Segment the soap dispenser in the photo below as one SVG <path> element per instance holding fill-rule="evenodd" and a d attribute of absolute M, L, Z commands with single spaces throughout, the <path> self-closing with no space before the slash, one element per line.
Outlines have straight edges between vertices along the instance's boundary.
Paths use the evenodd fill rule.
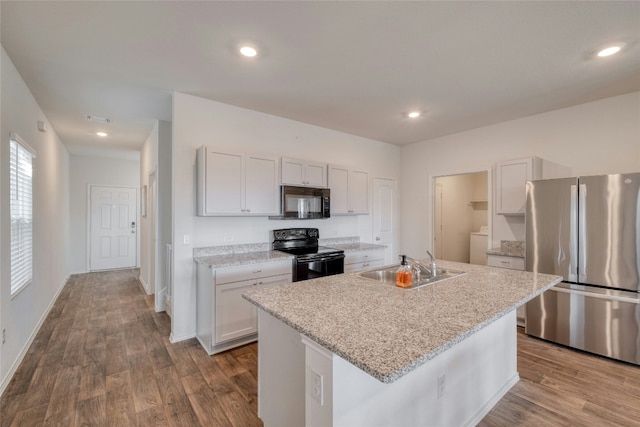
<path fill-rule="evenodd" d="M 396 273 L 396 284 L 398 287 L 407 288 L 412 286 L 412 273 L 410 268 L 406 260 L 406 255 L 401 255 L 402 260 L 401 264 Z"/>

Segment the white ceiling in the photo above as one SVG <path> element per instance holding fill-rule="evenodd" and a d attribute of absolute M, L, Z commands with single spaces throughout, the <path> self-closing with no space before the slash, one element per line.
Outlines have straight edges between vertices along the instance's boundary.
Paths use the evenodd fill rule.
<path fill-rule="evenodd" d="M 403 145 L 498 122 L 640 90 L 640 2 L 536 2 L 266 2 L 193 2 L 1 1 L 1 43 L 62 140 L 72 152 L 104 146 L 126 149 L 139 149 L 150 132 L 155 119 L 170 120 L 172 92 L 177 91 L 394 144 Z M 87 114 L 112 118 L 107 141 L 92 134 L 101 127 L 84 119 Z M 627 43 L 623 53 L 604 59 L 593 58 L 596 50 L 613 42 Z M 258 57 L 251 59 L 240 57 L 235 50 L 241 42 L 252 42 L 261 49 Z M 425 112 L 424 118 L 409 120 L 402 114 L 414 108 Z"/>

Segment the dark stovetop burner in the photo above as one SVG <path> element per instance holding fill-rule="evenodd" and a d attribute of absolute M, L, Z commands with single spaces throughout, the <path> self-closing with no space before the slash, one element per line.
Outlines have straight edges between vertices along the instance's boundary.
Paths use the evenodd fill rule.
<path fill-rule="evenodd" d="M 294 229 L 283 229 L 273 230 L 273 238 L 272 249 L 292 254 L 298 256 L 307 256 L 315 254 L 320 257 L 328 255 L 344 254 L 344 251 L 337 249 L 321 246 L 318 245 L 319 233 L 317 228 L 298 228 Z"/>

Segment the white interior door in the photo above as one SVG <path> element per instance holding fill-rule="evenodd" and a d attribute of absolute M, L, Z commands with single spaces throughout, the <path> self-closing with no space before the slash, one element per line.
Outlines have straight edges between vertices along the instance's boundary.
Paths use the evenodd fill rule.
<path fill-rule="evenodd" d="M 137 254 L 137 189 L 125 187 L 110 187 L 90 186 L 90 254 L 89 267 L 90 271 L 135 267 Z"/>
<path fill-rule="evenodd" d="M 397 232 L 396 228 L 397 194 L 397 184 L 395 180 L 380 178 L 374 178 L 373 196 L 374 202 L 373 216 L 374 230 L 374 243 L 386 245 L 385 263 L 389 264 L 396 261 L 396 238 Z"/>

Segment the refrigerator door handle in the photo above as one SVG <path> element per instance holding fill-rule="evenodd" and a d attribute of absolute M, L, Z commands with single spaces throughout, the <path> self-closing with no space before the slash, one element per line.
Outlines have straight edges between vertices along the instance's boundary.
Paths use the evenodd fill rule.
<path fill-rule="evenodd" d="M 577 250 L 578 256 L 578 282 L 585 282 L 585 268 L 587 260 L 586 259 L 587 236 L 586 211 L 586 206 L 587 188 L 585 184 L 580 184 L 578 194 L 578 228 L 579 232 L 578 237 L 578 246 Z"/>
<path fill-rule="evenodd" d="M 612 301 L 616 301 L 640 305 L 640 300 L 637 298 L 628 297 L 612 295 L 600 294 L 586 291 L 556 287 L 553 287 L 549 290 L 556 292 L 564 293 L 572 295 L 578 295 L 587 297 Z"/>
<path fill-rule="evenodd" d="M 577 185 L 571 185 L 570 192 L 571 204 L 569 242 L 569 265 L 568 280 L 572 282 L 577 282 L 578 270 L 578 238 L 577 234 L 578 226 L 578 213 L 577 209 L 578 193 Z"/>

